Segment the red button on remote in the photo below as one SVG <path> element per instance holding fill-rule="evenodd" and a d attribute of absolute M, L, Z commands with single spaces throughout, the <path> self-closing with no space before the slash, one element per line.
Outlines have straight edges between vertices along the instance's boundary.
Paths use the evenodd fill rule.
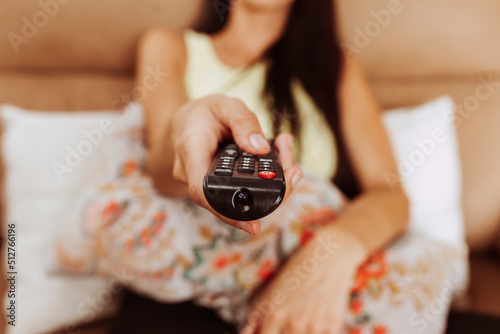
<path fill-rule="evenodd" d="M 267 179 L 271 179 L 275 178 L 275 172 L 267 171 L 260 171 L 258 174 L 260 178 Z"/>

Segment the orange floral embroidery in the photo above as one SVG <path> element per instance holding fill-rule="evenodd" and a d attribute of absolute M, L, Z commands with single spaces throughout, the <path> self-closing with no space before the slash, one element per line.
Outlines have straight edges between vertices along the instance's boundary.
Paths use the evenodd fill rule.
<path fill-rule="evenodd" d="M 241 260 L 242 256 L 240 253 L 235 253 L 237 254 L 234 254 L 232 258 L 232 262 L 239 262 Z"/>
<path fill-rule="evenodd" d="M 351 311 L 354 315 L 358 315 L 361 313 L 363 306 L 363 305 L 362 301 L 356 298 L 351 301 L 350 307 Z"/>
<path fill-rule="evenodd" d="M 160 211 L 156 213 L 153 219 L 153 221 L 158 223 L 159 222 L 163 222 L 166 218 L 166 213 L 164 211 Z"/>
<path fill-rule="evenodd" d="M 351 289 L 353 293 L 359 293 L 365 288 L 367 284 L 370 279 L 376 279 L 381 277 L 386 274 L 386 263 L 385 254 L 383 251 L 376 254 L 369 259 L 362 265 L 359 268 L 356 274 L 354 279 L 354 283 Z"/>
<path fill-rule="evenodd" d="M 155 234 L 159 234 L 163 229 L 163 224 L 159 223 L 158 223 L 154 225 L 154 232 Z"/>
<path fill-rule="evenodd" d="M 168 267 L 164 269 L 163 272 L 166 277 L 170 277 L 173 276 L 174 272 L 174 269 L 172 267 Z"/>
<path fill-rule="evenodd" d="M 239 262 L 241 258 L 241 254 L 237 253 L 235 254 L 234 254 L 230 257 L 226 255 L 221 255 L 215 258 L 212 263 L 213 267 L 217 270 L 221 270 L 233 263 Z"/>
<path fill-rule="evenodd" d="M 314 234 L 317 227 L 323 226 L 334 221 L 337 217 L 337 213 L 328 207 L 322 207 L 313 209 L 309 212 L 300 216 L 301 227 L 300 238 L 300 245 L 304 246 Z"/>
<path fill-rule="evenodd" d="M 151 230 L 148 226 L 141 231 L 141 243 L 145 246 L 150 246 L 151 242 Z"/>
<path fill-rule="evenodd" d="M 124 176 L 127 177 L 133 175 L 138 169 L 138 165 L 136 161 L 132 160 L 127 160 L 125 163 L 123 173 Z"/>
<path fill-rule="evenodd" d="M 213 266 L 216 270 L 220 270 L 226 267 L 229 262 L 229 260 L 226 255 L 222 255 L 213 260 Z"/>
<path fill-rule="evenodd" d="M 119 216 L 122 211 L 123 211 L 120 205 L 116 201 L 112 200 L 108 202 L 108 203 L 104 209 L 102 215 L 102 222 L 103 226 L 108 226 L 112 224 L 114 220 L 116 220 Z"/>
<path fill-rule="evenodd" d="M 300 245 L 303 246 L 305 245 L 314 234 L 314 232 L 310 230 L 306 229 L 307 230 L 303 230 L 300 236 Z"/>
<path fill-rule="evenodd" d="M 267 280 L 273 276 L 274 272 L 271 260 L 267 258 L 261 266 L 257 272 L 257 276 L 262 280 Z"/>
<path fill-rule="evenodd" d="M 130 239 L 126 241 L 124 245 L 125 251 L 129 252 L 130 251 L 132 250 L 135 244 L 135 240 L 134 239 Z"/>
<path fill-rule="evenodd" d="M 385 334 L 387 333 L 387 329 L 386 327 L 382 325 L 379 325 L 373 328 L 373 334 Z"/>

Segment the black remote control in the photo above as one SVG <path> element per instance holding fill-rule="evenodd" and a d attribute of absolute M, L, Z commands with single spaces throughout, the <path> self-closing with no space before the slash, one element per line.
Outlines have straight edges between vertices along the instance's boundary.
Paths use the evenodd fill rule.
<path fill-rule="evenodd" d="M 274 143 L 270 142 L 271 150 L 269 154 L 256 156 L 243 151 L 233 142 L 224 142 L 220 146 L 206 175 L 203 182 L 203 190 L 208 203 L 219 213 L 228 218 L 241 221 L 247 221 L 259 219 L 268 215 L 276 209 L 282 201 L 285 194 L 286 185 L 282 168 L 274 148 Z"/>

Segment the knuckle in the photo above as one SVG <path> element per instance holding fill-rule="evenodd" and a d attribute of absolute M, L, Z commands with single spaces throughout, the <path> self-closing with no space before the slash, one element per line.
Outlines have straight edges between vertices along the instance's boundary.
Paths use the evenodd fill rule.
<path fill-rule="evenodd" d="M 183 181 L 182 174 L 180 171 L 180 168 L 177 166 L 175 166 L 172 174 L 174 179 L 175 180 L 179 182 L 181 182 Z"/>
<path fill-rule="evenodd" d="M 220 108 L 229 106 L 230 102 L 232 98 L 225 96 L 221 94 L 214 94 L 206 97 L 205 100 L 208 105 L 216 107 L 216 110 Z"/>
<path fill-rule="evenodd" d="M 216 101 L 223 101 L 228 98 L 222 94 L 212 94 L 206 97 L 207 100 Z"/>
<path fill-rule="evenodd" d="M 229 103 L 230 103 L 233 108 L 240 109 L 246 109 L 246 105 L 239 99 L 231 97 L 229 97 L 227 101 Z"/>
<path fill-rule="evenodd" d="M 255 123 L 257 120 L 254 114 L 250 112 L 244 111 L 246 112 L 235 113 L 235 114 L 232 121 L 233 125 L 238 126 L 246 125 Z"/>
<path fill-rule="evenodd" d="M 322 334 L 334 334 L 336 333 L 333 327 L 332 326 L 331 324 L 330 326 L 326 326 L 319 332 L 317 333 Z"/>
<path fill-rule="evenodd" d="M 284 312 L 280 310 L 275 310 L 269 317 L 269 322 L 274 325 L 278 325 L 278 324 L 282 323 L 285 317 Z"/>
<path fill-rule="evenodd" d="M 325 332 L 328 334 L 339 334 L 341 333 L 344 326 L 344 320 L 338 317 L 333 320 L 335 321 L 330 321 L 331 325 L 332 326 L 328 327 L 329 332 Z"/>
<path fill-rule="evenodd" d="M 309 328 L 308 333 L 315 334 L 322 334 L 323 332 L 323 328 L 322 324 L 316 321 L 312 321 L 309 326 Z"/>
<path fill-rule="evenodd" d="M 174 167 L 172 173 L 173 178 L 178 182 L 182 183 L 186 183 L 185 173 L 184 172 L 182 168 L 182 166 L 177 160 L 174 164 Z"/>
<path fill-rule="evenodd" d="M 178 138 L 175 140 L 174 145 L 176 151 L 181 152 L 184 150 L 186 143 L 186 142 L 184 139 L 184 133 L 180 134 Z"/>
<path fill-rule="evenodd" d="M 188 187 L 188 193 L 190 197 L 194 204 L 199 205 L 201 205 L 201 197 L 198 190 L 197 186 L 193 185 L 190 184 Z"/>
<path fill-rule="evenodd" d="M 340 327 L 344 320 L 343 317 L 336 314 L 329 316 L 330 321 L 335 325 L 332 328 Z"/>
<path fill-rule="evenodd" d="M 238 114 L 242 111 L 248 111 L 248 110 L 245 104 L 240 99 L 231 97 L 225 97 L 221 102 L 224 106 L 226 108 L 234 111 L 235 113 L 233 114 Z"/>
<path fill-rule="evenodd" d="M 290 321 L 289 326 L 291 330 L 292 333 L 304 333 L 305 331 L 305 323 L 302 318 L 295 318 Z"/>

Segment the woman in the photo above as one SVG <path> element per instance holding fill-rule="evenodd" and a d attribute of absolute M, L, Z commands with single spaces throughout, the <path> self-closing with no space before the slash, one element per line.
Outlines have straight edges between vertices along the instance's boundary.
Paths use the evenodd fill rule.
<path fill-rule="evenodd" d="M 169 75 L 156 89 L 150 91 L 142 103 L 146 113 L 147 175 L 153 179 L 157 195 L 141 173 L 113 181 L 113 186 L 104 188 L 87 211 L 88 230 L 97 271 L 108 273 L 117 268 L 124 268 L 138 275 L 126 283 L 133 288 L 165 301 L 196 299 L 199 303 L 218 309 L 225 319 L 239 323 L 243 333 L 340 333 L 344 330 L 359 334 L 363 330 L 376 333 L 424 330 L 428 333 L 442 332 L 446 311 L 439 315 L 438 320 L 424 321 L 419 315 L 444 287 L 445 279 L 454 277 L 463 258 L 461 252 L 436 243 L 424 237 L 408 234 L 404 240 L 380 252 L 405 231 L 408 214 L 408 201 L 401 187 L 390 187 L 384 178 L 386 172 L 398 173 L 389 142 L 380 118 L 380 111 L 357 62 L 343 55 L 333 31 L 333 8 L 330 0 L 234 0 L 225 7 L 208 0 L 198 32 L 190 31 L 181 34 L 160 28 L 146 32 L 139 45 L 137 82 L 141 83 L 147 75 L 146 68 L 159 68 Z M 207 204 L 202 191 L 202 179 L 221 140 L 232 137 L 243 150 L 253 154 L 266 154 L 270 148 L 266 138 L 277 136 L 276 141 L 287 184 L 286 199 L 278 211 L 262 221 L 238 222 L 221 217 Z M 337 186 L 352 199 L 345 207 L 338 192 L 329 182 L 332 178 Z M 243 236 L 230 227 L 223 227 L 215 217 L 256 237 Z M 214 216 L 199 210 L 183 199 L 187 195 L 198 205 L 210 211 Z M 301 166 L 314 176 L 303 178 L 302 169 L 295 165 L 294 148 Z M 411 276 L 398 281 L 396 266 Z M 449 295 L 443 302 L 447 307 L 451 299 Z M 374 284 L 379 287 L 378 294 L 372 290 Z M 387 297 L 383 288 L 393 290 Z"/>

